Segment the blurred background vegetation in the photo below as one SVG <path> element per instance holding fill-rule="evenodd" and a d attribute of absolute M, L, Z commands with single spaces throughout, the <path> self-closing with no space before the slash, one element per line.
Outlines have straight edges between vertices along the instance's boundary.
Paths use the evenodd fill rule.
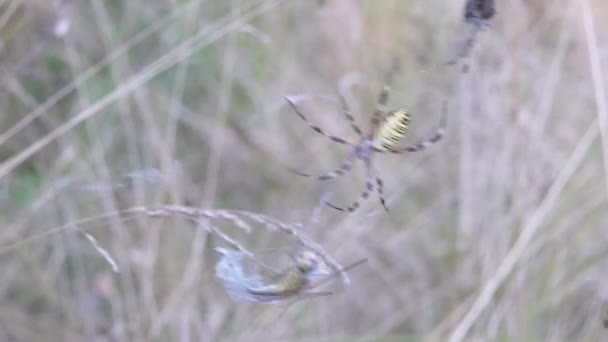
<path fill-rule="evenodd" d="M 608 240 L 607 219 L 608 126 L 605 83 L 608 79 L 608 3 L 601 0 L 500 0 L 491 29 L 479 34 L 471 56 L 448 68 L 445 64 L 463 38 L 462 1 L 416 0 L 330 0 L 320 1 L 242 0 L 122 0 L 59 1 L 10 0 L 0 2 L 0 335 L 2 341 L 195 341 L 444 340 L 607 340 L 608 332 L 602 322 L 608 318 Z M 335 167 L 348 152 L 313 132 L 285 106 L 284 95 L 306 95 L 301 107 L 314 122 L 333 134 L 355 138 L 340 112 L 334 89 L 341 85 L 359 123 L 365 128 L 392 56 L 400 57 L 403 67 L 396 77 L 390 106 L 408 108 L 414 115 L 407 142 L 429 135 L 437 125 L 442 100 L 449 103 L 447 138 L 427 151 L 411 155 L 375 157 L 392 211 L 385 215 L 374 195 L 353 215 L 324 210 L 318 224 L 307 224 L 303 229 L 344 265 L 366 256 L 369 261 L 351 271 L 352 285 L 339 294 L 283 306 L 233 303 L 214 278 L 217 238 L 183 220 L 137 217 L 128 220 L 117 217 L 76 225 L 79 219 L 140 205 L 180 204 L 208 209 L 222 208 L 246 210 L 290 222 L 308 222 L 323 190 L 332 186 L 337 204 L 347 204 L 362 191 L 364 175 L 361 167 L 329 186 L 289 173 L 283 165 L 319 173 Z M 239 238 L 251 248 L 289 248 L 281 234 L 259 229 Z M 116 261 L 121 272 L 115 273 L 81 232 L 87 231 Z"/>

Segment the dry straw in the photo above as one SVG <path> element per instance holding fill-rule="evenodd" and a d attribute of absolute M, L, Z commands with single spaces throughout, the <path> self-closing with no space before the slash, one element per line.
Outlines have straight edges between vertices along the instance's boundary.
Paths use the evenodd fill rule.
<path fill-rule="evenodd" d="M 321 246 L 303 233 L 301 224 L 293 223 L 286 223 L 266 215 L 239 210 L 215 209 L 205 209 L 175 205 L 163 205 L 155 207 L 138 206 L 119 211 L 106 213 L 102 215 L 90 217 L 75 221 L 63 226 L 57 227 L 40 234 L 34 235 L 11 244 L 0 246 L 0 254 L 4 253 L 15 248 L 61 231 L 67 229 L 96 223 L 112 217 L 121 217 L 127 219 L 132 219 L 137 215 L 144 215 L 150 217 L 183 217 L 195 223 L 197 227 L 202 228 L 224 240 L 230 246 L 248 255 L 255 254 L 227 234 L 221 229 L 212 224 L 213 221 L 227 221 L 248 234 L 254 231 L 258 226 L 273 232 L 280 232 L 292 236 L 298 244 L 304 248 L 313 252 L 340 277 L 344 286 L 349 285 L 350 279 L 344 269 L 335 259 L 325 252 Z M 90 234 L 86 233 L 86 228 L 80 228 L 87 238 L 110 265 L 112 265 L 113 270 L 117 271 L 118 267 L 107 251 L 99 246 L 97 242 Z"/>

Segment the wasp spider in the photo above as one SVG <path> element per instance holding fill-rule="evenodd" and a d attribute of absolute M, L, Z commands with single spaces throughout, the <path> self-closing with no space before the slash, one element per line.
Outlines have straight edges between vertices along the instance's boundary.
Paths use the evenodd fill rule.
<path fill-rule="evenodd" d="M 353 150 L 337 169 L 320 175 L 314 175 L 291 169 L 292 171 L 302 176 L 315 178 L 319 180 L 330 180 L 343 175 L 351 170 L 353 163 L 358 159 L 365 163 L 366 173 L 365 189 L 361 194 L 359 199 L 347 207 L 337 206 L 323 199 L 323 203 L 337 210 L 352 212 L 360 206 L 360 201 L 367 199 L 374 190 L 374 179 L 376 184 L 378 196 L 383 207 L 388 213 L 388 208 L 383 195 L 383 183 L 372 163 L 372 156 L 374 152 L 400 154 L 421 151 L 441 140 L 444 136 L 447 119 L 446 106 L 443 102 L 440 125 L 433 135 L 414 144 L 406 146 L 398 146 L 399 142 L 403 139 L 408 129 L 411 120 L 409 111 L 402 109 L 387 111 L 386 106 L 391 90 L 392 78 L 399 68 L 399 62 L 395 60 L 385 79 L 384 85 L 380 93 L 371 119 L 369 131 L 364 134 L 357 124 L 344 97 L 338 93 L 341 108 L 344 116 L 360 139 L 356 144 L 340 137 L 327 134 L 319 127 L 311 123 L 303 113 L 289 97 L 285 98 L 288 104 L 298 116 L 308 124 L 311 129 L 336 143 L 353 146 Z"/>

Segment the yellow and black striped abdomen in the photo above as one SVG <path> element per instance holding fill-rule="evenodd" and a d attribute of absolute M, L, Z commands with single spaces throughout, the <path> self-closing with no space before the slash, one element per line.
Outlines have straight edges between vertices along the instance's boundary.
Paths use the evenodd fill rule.
<path fill-rule="evenodd" d="M 403 139 L 409 127 L 410 121 L 410 113 L 404 109 L 399 109 L 390 113 L 381 124 L 374 139 L 374 147 L 380 151 L 385 151 L 391 149 L 396 148 L 398 143 Z"/>

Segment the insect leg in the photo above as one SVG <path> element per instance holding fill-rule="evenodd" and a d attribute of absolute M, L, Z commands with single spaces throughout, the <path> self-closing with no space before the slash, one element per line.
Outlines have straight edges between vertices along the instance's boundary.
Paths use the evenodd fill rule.
<path fill-rule="evenodd" d="M 368 260 L 367 258 L 363 258 L 344 267 L 340 269 L 335 270 L 335 272 L 333 272 L 324 279 L 310 286 L 310 288 L 315 288 L 320 286 L 326 283 L 331 280 L 334 277 L 350 270 L 364 263 Z"/>
<path fill-rule="evenodd" d="M 331 292 L 327 291 L 329 292 L 306 292 L 306 293 L 299 296 L 298 296 L 297 300 L 301 300 L 308 299 L 325 296 L 333 295 L 334 293 L 335 292 Z"/>

